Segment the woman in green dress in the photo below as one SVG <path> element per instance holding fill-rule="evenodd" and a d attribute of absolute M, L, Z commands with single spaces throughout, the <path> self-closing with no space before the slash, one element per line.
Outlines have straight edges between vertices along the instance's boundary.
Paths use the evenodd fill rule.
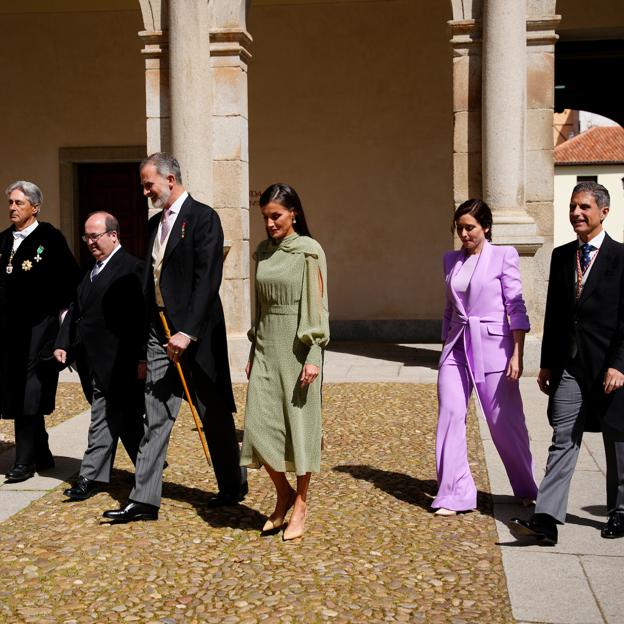
<path fill-rule="evenodd" d="M 321 437 L 321 383 L 322 353 L 329 340 L 326 267 L 325 256 L 321 247 L 310 235 L 301 203 L 296 191 L 286 184 L 274 184 L 264 191 L 259 200 L 268 238 L 260 243 L 256 251 L 256 310 L 255 323 L 249 334 L 252 345 L 246 371 L 249 380 L 245 420 L 245 429 L 241 454 L 241 465 L 257 468 L 264 466 L 275 486 L 277 497 L 276 507 L 263 526 L 263 533 L 277 532 L 284 524 L 288 510 L 294 508 L 283 534 L 283 540 L 297 539 L 303 535 L 307 509 L 307 494 L 311 473 L 320 471 Z M 294 472 L 296 476 L 296 490 L 291 486 L 285 472 Z"/>

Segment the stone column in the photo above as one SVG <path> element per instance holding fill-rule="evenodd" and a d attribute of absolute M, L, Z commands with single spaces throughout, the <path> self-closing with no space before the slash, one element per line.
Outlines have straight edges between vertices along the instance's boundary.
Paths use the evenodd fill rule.
<path fill-rule="evenodd" d="M 526 211 L 525 199 L 526 91 L 526 3 L 503 0 L 490 0 L 484 5 L 483 24 L 483 126 L 483 195 L 495 214 L 494 236 L 498 244 L 514 244 L 521 253 L 533 254 L 541 244 L 534 221 Z"/>
<path fill-rule="evenodd" d="M 527 213 L 535 222 L 543 243 L 529 260 L 522 257 L 525 295 L 533 329 L 527 342 L 525 365 L 527 372 L 538 367 L 537 354 L 541 338 L 548 281 L 548 274 L 553 242 L 554 197 L 553 120 L 554 92 L 554 45 L 557 38 L 555 29 L 561 18 L 555 14 L 555 0 L 532 0 L 529 4 L 529 14 L 527 22 L 527 96 L 526 113 L 527 117 L 526 178 L 525 196 Z M 536 352 L 532 362 L 531 350 Z"/>
<path fill-rule="evenodd" d="M 543 271 L 536 257 L 544 242 L 534 219 L 527 211 L 527 132 L 528 128 L 527 97 L 527 3 L 504 0 L 489 0 L 484 4 L 483 15 L 483 196 L 492 209 L 494 218 L 493 235 L 494 244 L 514 245 L 520 253 L 524 295 L 533 330 L 527 339 L 525 349 L 525 369 L 528 374 L 536 371 L 539 364 L 540 334 L 543 323 L 543 306 L 547 285 Z M 551 88 L 542 83 L 541 88 Z"/>
<path fill-rule="evenodd" d="M 235 369 L 242 370 L 248 357 L 249 345 L 246 335 L 251 319 L 250 294 L 249 199 L 248 103 L 247 94 L 247 65 L 251 57 L 249 50 L 251 39 L 245 28 L 246 8 L 244 0 L 214 0 L 213 5 L 212 22 L 210 34 L 210 52 L 214 93 L 214 101 L 212 122 L 214 128 L 213 175 L 214 184 L 213 205 L 219 212 L 229 246 L 229 250 L 224 266 L 223 289 L 231 364 Z"/>
<path fill-rule="evenodd" d="M 479 197 L 482 193 L 481 130 L 481 93 L 482 89 L 481 72 L 482 55 L 481 50 L 481 21 L 459 13 L 458 18 L 449 23 L 453 56 L 453 116 L 454 120 L 453 161 L 453 169 L 454 201 L 455 207 L 470 197 Z M 456 236 L 453 241 L 459 246 Z"/>
<path fill-rule="evenodd" d="M 212 112 L 213 108 L 213 87 L 211 78 L 209 34 L 210 26 L 209 3 L 196 0 L 169 0 L 170 83 L 171 95 L 171 150 L 180 162 L 184 186 L 196 199 L 211 206 L 213 198 L 213 174 L 212 170 L 213 138 Z"/>
<path fill-rule="evenodd" d="M 168 17 L 166 0 L 140 0 L 145 30 L 138 33 L 145 45 L 141 51 L 145 59 L 147 154 L 159 151 L 167 151 L 171 150 L 170 135 L 169 55 L 168 42 L 167 21 Z"/>

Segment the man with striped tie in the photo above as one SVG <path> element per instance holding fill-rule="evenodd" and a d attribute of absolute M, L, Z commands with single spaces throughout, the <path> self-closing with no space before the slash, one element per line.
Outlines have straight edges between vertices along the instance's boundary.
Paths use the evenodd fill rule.
<path fill-rule="evenodd" d="M 145 309 L 142 287 L 143 262 L 125 251 L 121 245 L 119 223 L 113 215 L 105 212 L 96 212 L 87 217 L 82 238 L 96 262 L 90 272 L 86 273 L 77 290 L 76 296 L 62 324 L 55 346 L 54 356 L 61 363 L 75 359 L 85 395 L 91 406 L 91 419 L 86 449 L 77 482 L 63 493 L 73 500 L 84 500 L 97 492 L 101 484 L 109 483 L 118 440 L 121 439 L 131 460 L 135 463 L 143 431 L 144 353 L 146 334 Z"/>
<path fill-rule="evenodd" d="M 610 200 L 607 188 L 595 182 L 588 181 L 577 184 L 573 191 L 569 208 L 569 218 L 577 237 L 574 241 L 556 248 L 552 254 L 538 382 L 540 389 L 549 396 L 548 419 L 554 430 L 544 478 L 540 485 L 534 514 L 528 521 L 513 517 L 508 526 L 514 535 L 535 538 L 540 544 L 555 545 L 558 538 L 557 526 L 565 522 L 570 484 L 576 464 L 584 431 L 601 431 L 606 455 L 607 506 L 608 522 L 602 529 L 601 536 L 607 539 L 624 537 L 624 374 L 624 246 L 610 238 L 603 228 L 603 223 L 609 212 Z"/>

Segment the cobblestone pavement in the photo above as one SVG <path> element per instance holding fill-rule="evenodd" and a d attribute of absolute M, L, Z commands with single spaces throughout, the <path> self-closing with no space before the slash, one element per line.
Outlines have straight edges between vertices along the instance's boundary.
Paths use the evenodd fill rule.
<path fill-rule="evenodd" d="M 434 438 L 436 414 L 435 386 L 408 384 L 338 384 L 325 386 L 325 446 L 322 473 L 312 478 L 306 536 L 299 544 L 284 543 L 279 536 L 261 537 L 258 531 L 275 504 L 268 477 L 262 471 L 250 471 L 250 494 L 241 506 L 212 511 L 202 505 L 205 495 L 216 488 L 211 469 L 207 469 L 188 410 L 183 412 L 173 430 L 160 521 L 115 526 L 104 523 L 100 513 L 125 501 L 131 465 L 121 450 L 113 484 L 107 490 L 82 503 L 65 503 L 61 486 L 2 524 L 0 534 L 0 621 L 73 624 L 111 622 L 172 623 L 341 622 L 513 622 L 491 508 L 486 471 L 474 414 L 469 421 L 469 447 L 479 494 L 479 511 L 448 519 L 434 517 L 427 509 L 435 490 Z M 236 386 L 237 403 L 243 408 L 244 386 Z"/>
<path fill-rule="evenodd" d="M 76 383 L 63 383 L 58 386 L 56 398 L 56 409 L 52 414 L 46 417 L 46 427 L 49 428 L 59 424 L 69 418 L 88 409 L 89 405 L 82 392 L 80 384 Z M 0 453 L 14 444 L 14 428 L 13 421 L 0 419 Z"/>

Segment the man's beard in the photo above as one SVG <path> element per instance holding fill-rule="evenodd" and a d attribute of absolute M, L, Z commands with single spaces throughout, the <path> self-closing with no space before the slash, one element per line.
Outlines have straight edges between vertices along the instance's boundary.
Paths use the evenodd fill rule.
<path fill-rule="evenodd" d="M 152 204 L 154 208 L 159 209 L 164 209 L 171 195 L 171 191 L 167 190 L 162 192 L 158 198 L 152 200 Z"/>

